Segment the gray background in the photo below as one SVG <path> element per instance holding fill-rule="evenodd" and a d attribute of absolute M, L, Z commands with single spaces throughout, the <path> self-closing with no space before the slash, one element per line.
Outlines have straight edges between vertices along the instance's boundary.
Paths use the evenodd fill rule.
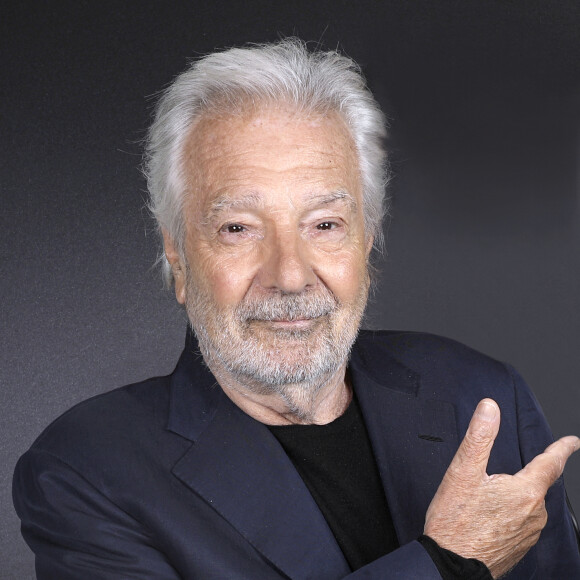
<path fill-rule="evenodd" d="M 580 46 L 580 9 L 577 1 L 544 2 L 367 0 L 285 4 L 273 2 L 85 2 L 25 0 L 3 7 L 0 34 L 2 60 L 0 187 L 1 346 L 0 578 L 21 580 L 33 577 L 32 557 L 21 538 L 9 494 L 14 462 L 49 422 L 79 400 L 123 384 L 171 371 L 182 345 L 186 320 L 152 266 L 158 246 L 145 205 L 144 182 L 138 170 L 142 140 L 156 92 L 184 68 L 188 58 L 220 46 L 273 39 L 294 33 L 329 47 L 339 44 L 362 64 L 372 87 L 391 118 L 394 214 L 387 229 L 388 253 L 382 265 L 378 290 L 370 306 L 367 326 L 430 331 L 450 336 L 519 367 L 540 400 L 556 435 L 580 431 L 578 377 L 580 373 L 580 213 L 579 206 Z M 580 509 L 580 458 L 574 456 L 567 469 L 567 483 L 572 502 Z"/>

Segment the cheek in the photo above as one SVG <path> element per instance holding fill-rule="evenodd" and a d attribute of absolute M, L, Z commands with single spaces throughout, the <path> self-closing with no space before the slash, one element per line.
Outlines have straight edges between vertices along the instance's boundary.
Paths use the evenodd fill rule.
<path fill-rule="evenodd" d="M 196 253 L 196 266 L 194 276 L 204 286 L 206 293 L 210 295 L 216 303 L 223 307 L 236 306 L 243 299 L 252 283 L 254 277 L 255 261 L 248 256 L 242 257 L 219 256 L 212 252 L 208 252 L 198 249 Z"/>
<path fill-rule="evenodd" d="M 340 301 L 347 303 L 357 300 L 360 296 L 362 288 L 366 288 L 368 284 L 368 279 L 365 259 L 364 254 L 359 251 L 353 251 L 339 255 L 336 255 L 331 258 L 327 256 L 318 269 L 319 276 Z"/>

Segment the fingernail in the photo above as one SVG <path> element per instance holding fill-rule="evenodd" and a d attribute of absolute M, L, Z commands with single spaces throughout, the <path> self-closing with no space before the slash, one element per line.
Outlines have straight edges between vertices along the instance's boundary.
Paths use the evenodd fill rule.
<path fill-rule="evenodd" d="M 497 407 L 489 402 L 484 402 L 478 405 L 476 413 L 479 419 L 489 422 L 493 421 L 496 415 L 497 411 Z"/>

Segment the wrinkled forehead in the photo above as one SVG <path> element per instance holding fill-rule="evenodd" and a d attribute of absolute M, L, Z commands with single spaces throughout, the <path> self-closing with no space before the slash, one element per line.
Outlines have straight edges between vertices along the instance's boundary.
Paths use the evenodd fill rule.
<path fill-rule="evenodd" d="M 200 118 L 191 129 L 185 150 L 183 168 L 188 184 L 188 193 L 199 202 L 209 195 L 213 198 L 232 194 L 232 190 L 248 188 L 253 180 L 261 180 L 275 188 L 277 181 L 296 180 L 299 187 L 301 180 L 311 180 L 314 189 L 320 189 L 317 182 L 323 182 L 321 187 L 330 187 L 334 190 L 347 190 L 354 198 L 361 195 L 361 185 L 357 152 L 350 131 L 341 116 L 333 110 L 325 113 L 298 110 L 284 103 L 276 103 L 271 105 L 253 106 L 237 110 L 232 114 L 222 110 L 209 112 Z"/>

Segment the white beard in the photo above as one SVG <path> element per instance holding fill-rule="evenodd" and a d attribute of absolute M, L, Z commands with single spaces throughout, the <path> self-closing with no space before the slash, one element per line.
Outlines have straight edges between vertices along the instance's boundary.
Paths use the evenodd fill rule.
<path fill-rule="evenodd" d="M 353 304 L 340 304 L 330 290 L 321 284 L 315 289 L 296 294 L 285 294 L 275 292 L 253 297 L 247 295 L 237 307 L 220 309 L 206 291 L 195 284 L 189 270 L 188 275 L 186 303 L 187 312 L 206 364 L 217 377 L 224 370 L 247 390 L 263 395 L 274 394 L 281 396 L 298 414 L 338 370 L 345 366 L 352 346 L 356 338 L 366 303 L 368 285 L 364 285 Z M 316 319 L 315 324 L 307 329 L 276 329 L 267 321 Z"/>

